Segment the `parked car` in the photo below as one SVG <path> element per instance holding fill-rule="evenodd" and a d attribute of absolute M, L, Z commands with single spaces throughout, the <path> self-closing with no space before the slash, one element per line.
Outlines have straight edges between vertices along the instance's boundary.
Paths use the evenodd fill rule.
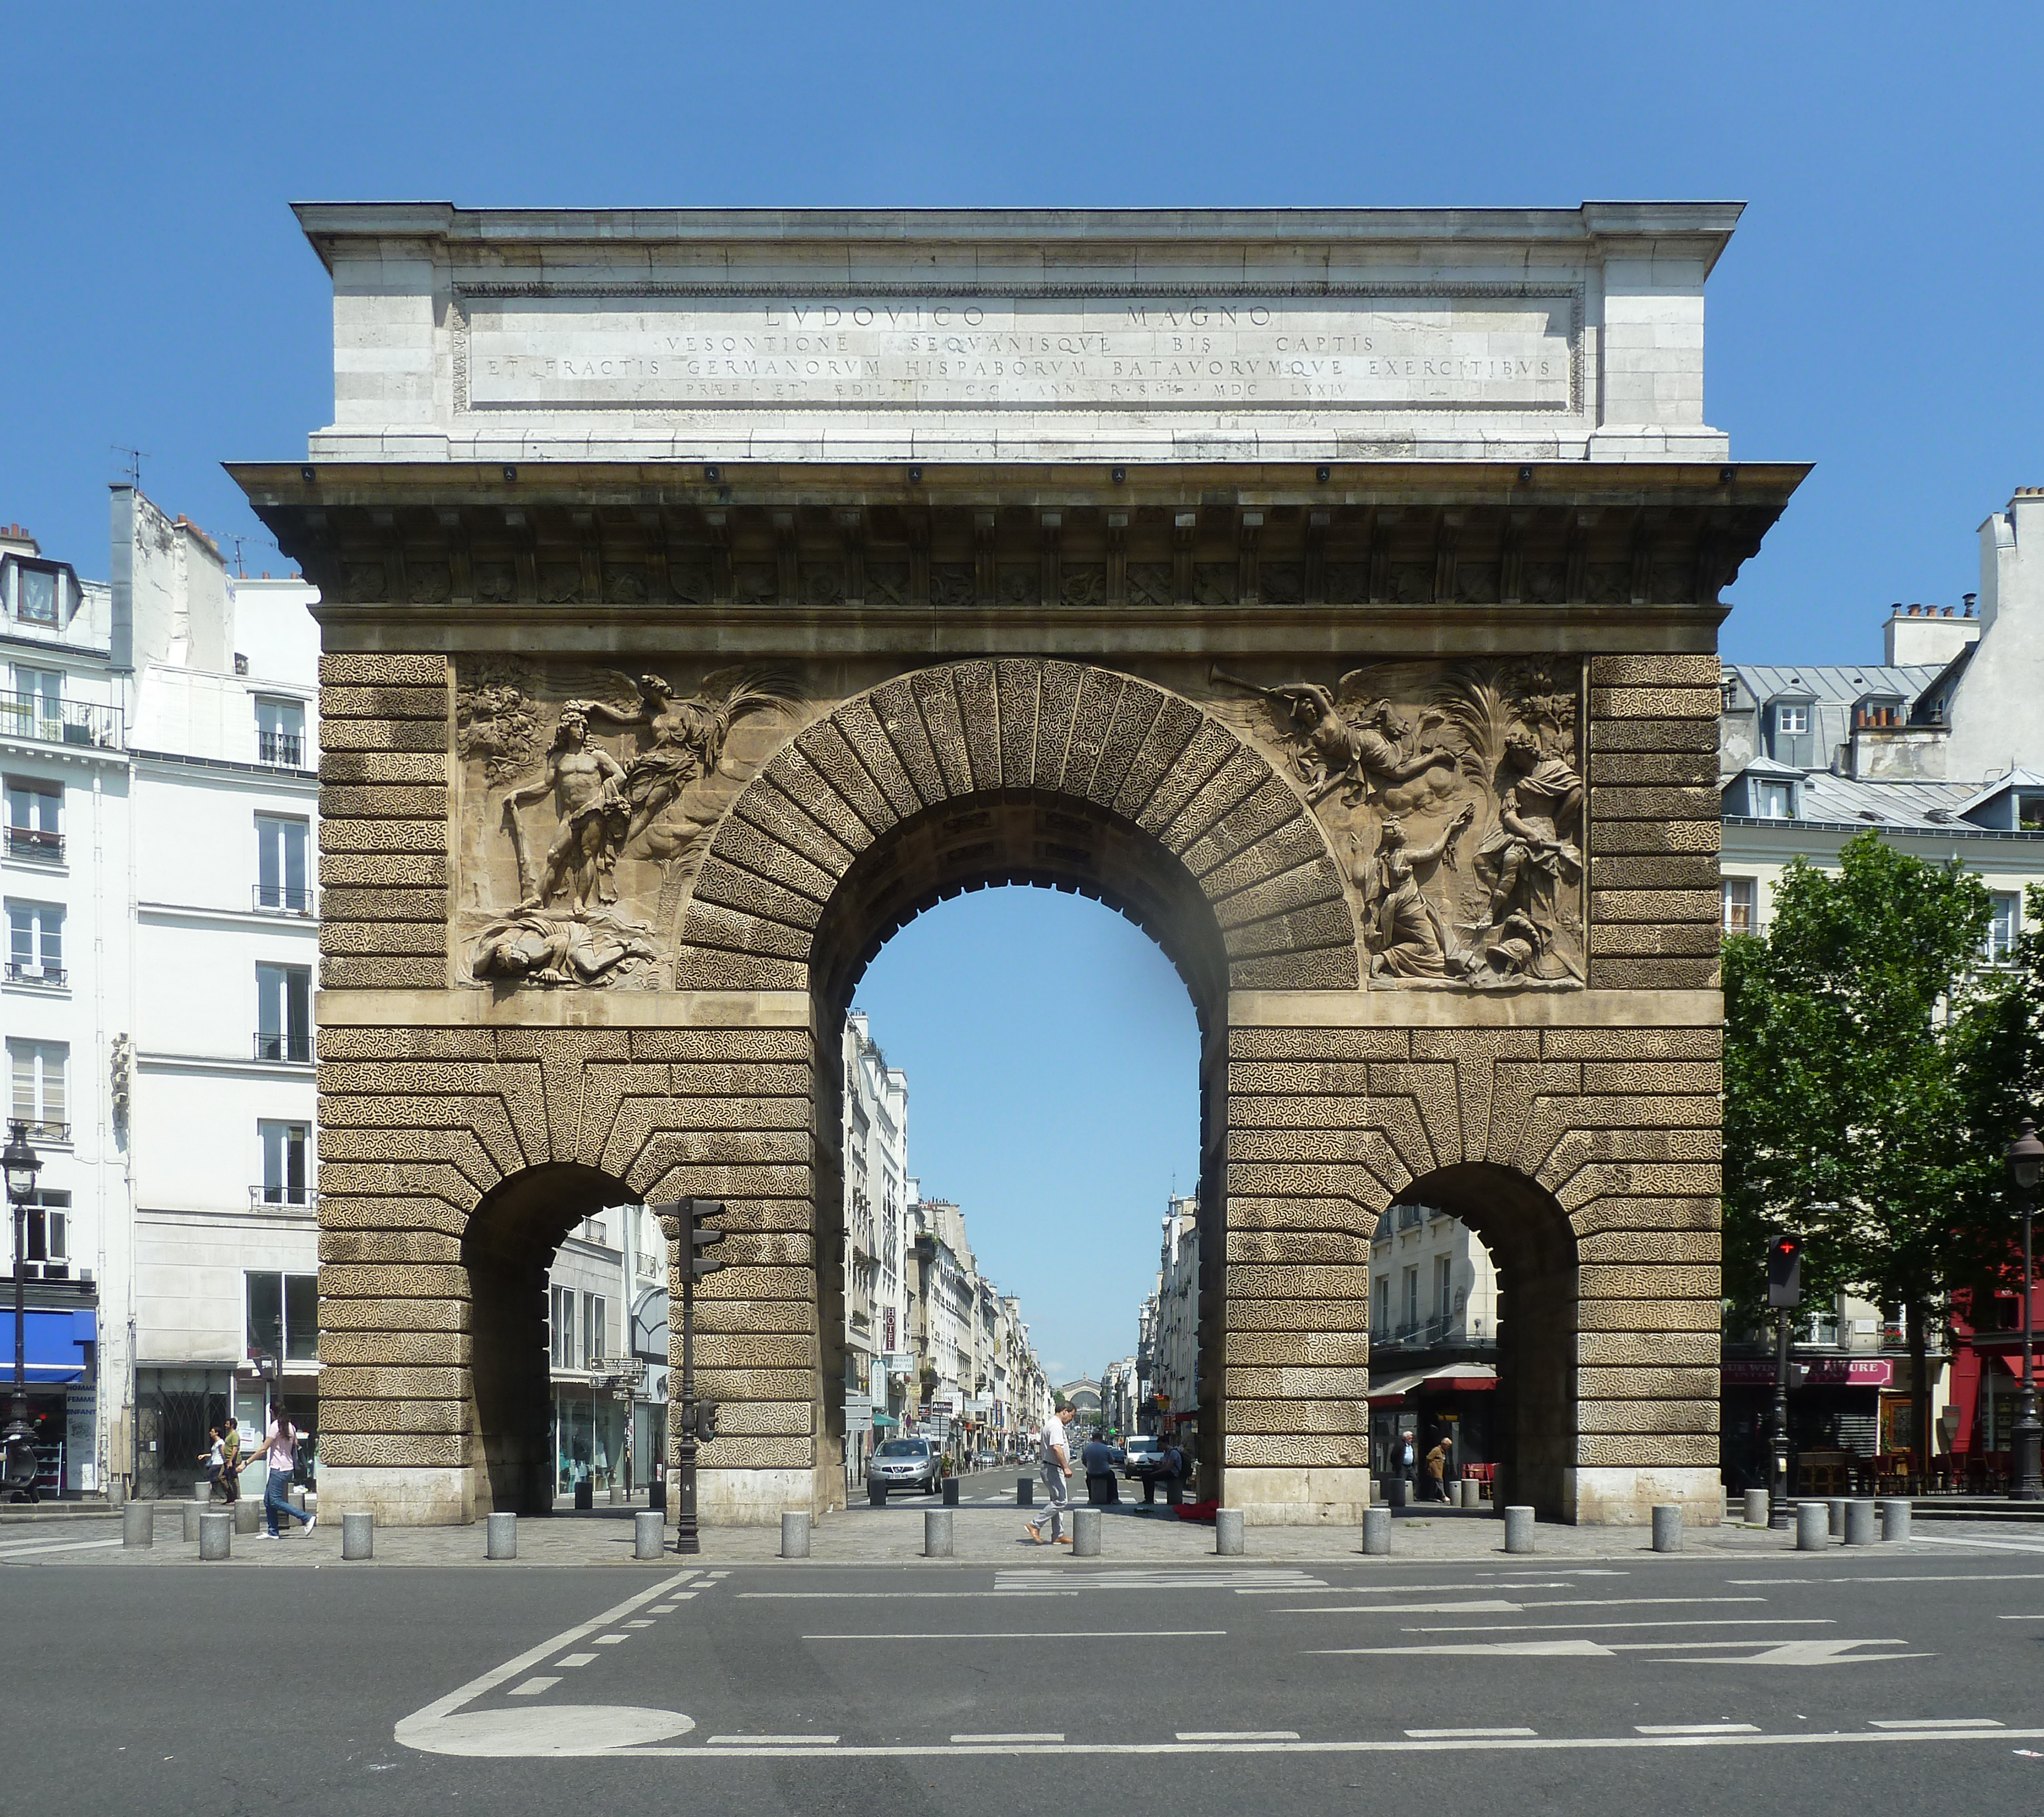
<path fill-rule="evenodd" d="M 868 1465 L 868 1481 L 879 1482 L 889 1490 L 899 1489 L 930 1494 L 940 1493 L 943 1474 L 943 1456 L 929 1440 L 920 1438 L 894 1438 L 882 1442 Z"/>
<path fill-rule="evenodd" d="M 1161 1439 L 1154 1435 L 1138 1434 L 1128 1436 L 1123 1447 L 1125 1454 L 1123 1473 L 1126 1480 L 1136 1481 L 1154 1474 L 1161 1466 L 1165 1447 Z"/>

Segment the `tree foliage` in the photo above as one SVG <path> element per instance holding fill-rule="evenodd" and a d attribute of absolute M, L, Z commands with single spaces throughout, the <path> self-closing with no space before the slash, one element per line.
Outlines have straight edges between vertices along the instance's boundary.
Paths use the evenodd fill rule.
<path fill-rule="evenodd" d="M 1850 1289 L 1884 1305 L 1931 1308 L 1947 1293 L 2004 1271 L 2012 1224 L 2001 1158 L 2033 1081 L 2038 996 L 2023 974 L 1981 966 L 1992 902 L 1978 876 L 1900 853 L 1870 831 L 1846 844 L 1835 874 L 1796 860 L 1776 890 L 1768 932 L 1726 940 L 1725 1289 L 1740 1310 L 1757 1310 L 1764 1292 L 1765 1243 L 1778 1231 L 1804 1234 L 1805 1296 Z M 2044 983 L 2044 953 L 2034 932 L 2025 941 L 2032 980 Z"/>

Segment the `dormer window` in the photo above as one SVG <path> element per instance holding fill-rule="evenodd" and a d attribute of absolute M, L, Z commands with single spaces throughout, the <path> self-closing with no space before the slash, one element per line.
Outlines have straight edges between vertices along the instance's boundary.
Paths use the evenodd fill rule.
<path fill-rule="evenodd" d="M 1786 735 L 1805 734 L 1808 730 L 1808 707 L 1804 704 L 1781 705 L 1776 709 L 1775 722 L 1777 732 Z"/>
<path fill-rule="evenodd" d="M 1778 762 L 1806 768 L 1812 766 L 1813 708 L 1809 701 L 1775 701 L 1770 711 L 1770 756 Z"/>
<path fill-rule="evenodd" d="M 1790 820 L 1794 818 L 1794 786 L 1788 782 L 1754 780 L 1750 785 L 1753 813 L 1755 818 L 1770 820 Z"/>
<path fill-rule="evenodd" d="M 23 562 L 18 564 L 17 619 L 25 623 L 56 626 L 60 623 L 60 571 L 55 565 Z"/>

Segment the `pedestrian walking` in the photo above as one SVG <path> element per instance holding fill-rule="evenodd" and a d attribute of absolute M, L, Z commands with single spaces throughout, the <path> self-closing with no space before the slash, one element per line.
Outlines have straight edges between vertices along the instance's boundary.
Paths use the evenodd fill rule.
<path fill-rule="evenodd" d="M 1445 1481 L 1449 1442 L 1444 1436 L 1427 1452 L 1425 1460 L 1427 1499 L 1439 1502 L 1445 1500 Z"/>
<path fill-rule="evenodd" d="M 280 1517 L 286 1516 L 302 1522 L 309 1532 L 316 1523 L 316 1515 L 304 1514 L 290 1503 L 288 1490 L 302 1435 L 290 1419 L 281 1400 L 272 1403 L 270 1422 L 263 1445 L 268 1470 L 264 1492 L 264 1511 L 267 1520 L 266 1538 L 281 1539 Z"/>
<path fill-rule="evenodd" d="M 1396 1473 L 1408 1483 L 1414 1482 L 1416 1477 L 1416 1453 L 1412 1434 L 1408 1431 L 1400 1433 L 1397 1455 Z"/>
<path fill-rule="evenodd" d="M 230 1416 L 222 1435 L 223 1460 L 221 1481 L 227 1501 L 231 1504 L 239 1500 L 239 1476 L 244 1463 L 241 1446 L 242 1441 L 236 1419 Z"/>
<path fill-rule="evenodd" d="M 199 1454 L 206 1466 L 209 1485 L 209 1501 L 221 1499 L 221 1477 L 224 1460 L 224 1446 L 221 1429 L 217 1426 L 209 1427 L 207 1450 Z"/>
<path fill-rule="evenodd" d="M 1063 1518 L 1067 1507 L 1066 1484 L 1072 1465 L 1067 1428 L 1077 1410 L 1069 1405 L 1058 1411 L 1045 1424 L 1039 1444 L 1039 1477 L 1046 1491 L 1047 1507 L 1042 1517 L 1023 1523 L 1032 1540 L 1036 1544 L 1070 1543 L 1070 1537 L 1063 1531 Z M 1047 1523 L 1050 1531 L 1047 1540 L 1043 1530 Z"/>

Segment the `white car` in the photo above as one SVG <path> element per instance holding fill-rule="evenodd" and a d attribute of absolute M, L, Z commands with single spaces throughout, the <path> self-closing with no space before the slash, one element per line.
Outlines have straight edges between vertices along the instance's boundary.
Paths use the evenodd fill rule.
<path fill-rule="evenodd" d="M 1138 1434 L 1131 1435 L 1124 1442 L 1124 1477 L 1132 1481 L 1154 1475 L 1162 1464 L 1165 1447 L 1162 1440 L 1155 1435 Z"/>

